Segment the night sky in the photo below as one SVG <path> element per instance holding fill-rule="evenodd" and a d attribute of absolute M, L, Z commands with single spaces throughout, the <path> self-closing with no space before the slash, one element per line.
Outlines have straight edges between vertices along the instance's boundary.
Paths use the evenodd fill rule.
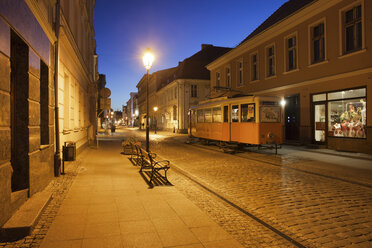
<path fill-rule="evenodd" d="M 99 74 L 106 74 L 107 87 L 111 89 L 112 108 L 119 111 L 129 98 L 129 93 L 137 91 L 136 85 L 146 71 L 142 64 L 142 56 L 147 47 L 151 48 L 155 56 L 155 61 L 149 73 L 176 66 L 181 61 L 197 52 L 201 49 L 201 44 L 211 44 L 218 46 L 235 47 L 287 0 L 233 0 L 229 1 L 213 0 L 97 0 L 95 8 L 95 32 L 97 43 L 97 53 L 99 57 Z"/>

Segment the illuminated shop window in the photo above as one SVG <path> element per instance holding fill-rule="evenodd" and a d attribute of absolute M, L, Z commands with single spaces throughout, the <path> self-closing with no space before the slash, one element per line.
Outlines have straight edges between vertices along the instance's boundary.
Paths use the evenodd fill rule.
<path fill-rule="evenodd" d="M 366 138 L 366 89 L 365 88 L 361 89 L 351 90 L 328 93 L 328 136 L 340 137 L 357 138 Z"/>

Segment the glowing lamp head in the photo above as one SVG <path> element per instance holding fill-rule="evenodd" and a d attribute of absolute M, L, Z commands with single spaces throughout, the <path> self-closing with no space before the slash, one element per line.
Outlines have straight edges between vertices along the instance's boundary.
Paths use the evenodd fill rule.
<path fill-rule="evenodd" d="M 286 104 L 286 102 L 283 98 L 280 102 L 280 104 L 284 107 Z"/>
<path fill-rule="evenodd" d="M 156 106 L 153 108 L 155 112 L 158 110 L 158 107 Z"/>
<path fill-rule="evenodd" d="M 143 62 L 144 66 L 148 71 L 152 66 L 152 64 L 154 60 L 154 56 L 149 48 L 148 48 L 145 53 L 143 57 Z"/>

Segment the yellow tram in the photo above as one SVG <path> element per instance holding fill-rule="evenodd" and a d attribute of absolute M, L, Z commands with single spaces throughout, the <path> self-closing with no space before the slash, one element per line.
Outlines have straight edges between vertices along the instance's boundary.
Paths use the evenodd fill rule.
<path fill-rule="evenodd" d="M 230 98 L 224 97 L 203 101 L 198 105 L 190 108 L 189 113 L 189 134 L 194 137 L 210 140 L 214 140 L 223 142 L 249 144 L 254 145 L 261 145 L 272 144 L 276 146 L 282 143 L 281 105 L 279 97 L 257 96 L 244 96 L 246 97 Z"/>

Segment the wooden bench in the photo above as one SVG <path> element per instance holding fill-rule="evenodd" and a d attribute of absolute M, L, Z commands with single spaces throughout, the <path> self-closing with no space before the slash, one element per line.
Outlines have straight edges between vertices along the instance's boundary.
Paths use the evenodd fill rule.
<path fill-rule="evenodd" d="M 141 152 L 140 143 L 141 142 L 135 142 L 137 143 L 132 142 L 131 145 L 132 149 L 131 158 L 130 158 L 133 163 L 135 163 L 135 165 L 140 166 L 142 167 L 143 161 L 143 156 Z"/>
<path fill-rule="evenodd" d="M 140 148 L 140 155 L 142 159 L 142 162 L 140 172 L 144 169 L 151 169 L 150 184 L 152 181 L 156 173 L 163 177 L 166 181 L 168 184 L 169 182 L 167 178 L 167 172 L 170 168 L 170 162 L 167 160 L 162 160 L 160 161 L 156 160 L 156 154 L 154 153 L 148 152 L 142 148 Z M 159 172 L 159 171 L 163 171 L 164 172 L 164 176 L 162 176 Z"/>

